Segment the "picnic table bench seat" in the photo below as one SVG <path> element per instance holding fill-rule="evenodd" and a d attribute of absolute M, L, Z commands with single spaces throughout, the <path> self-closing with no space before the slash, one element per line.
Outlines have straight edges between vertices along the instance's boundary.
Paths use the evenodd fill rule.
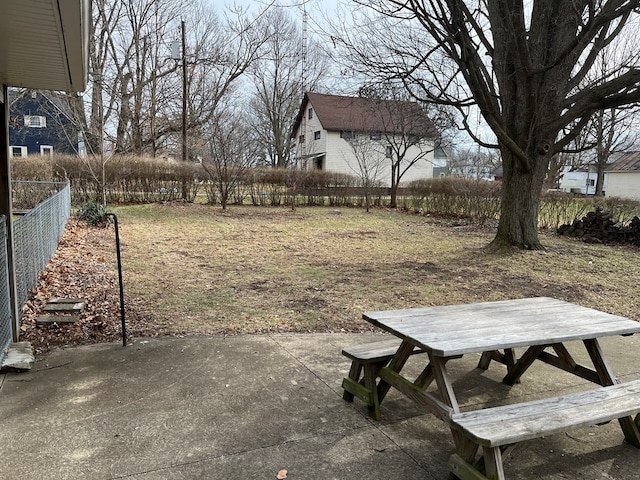
<path fill-rule="evenodd" d="M 458 452 L 449 458 L 449 469 L 454 475 L 463 480 L 504 480 L 502 455 L 506 447 L 528 440 L 586 426 L 603 424 L 618 418 L 627 440 L 640 449 L 637 431 L 640 420 L 640 414 L 633 420 L 631 416 L 640 413 L 640 379 L 582 392 L 540 400 L 452 414 L 450 420 L 451 429 L 459 432 L 461 439 L 458 445 Z M 483 457 L 478 462 L 474 461 L 479 446 L 483 447 Z"/>
<path fill-rule="evenodd" d="M 343 379 L 342 386 L 344 390 L 343 399 L 351 403 L 356 396 L 368 406 L 369 416 L 380 421 L 380 410 L 378 398 L 374 393 L 377 375 L 380 368 L 389 364 L 399 347 L 401 342 L 397 339 L 392 339 L 346 347 L 342 349 L 342 354 L 351 359 L 352 362 L 348 376 Z M 424 352 L 416 347 L 411 355 Z"/>

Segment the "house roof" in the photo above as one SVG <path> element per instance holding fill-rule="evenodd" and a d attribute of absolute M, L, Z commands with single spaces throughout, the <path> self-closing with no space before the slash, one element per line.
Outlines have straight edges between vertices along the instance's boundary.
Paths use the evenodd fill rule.
<path fill-rule="evenodd" d="M 612 164 L 607 167 L 607 172 L 618 171 L 636 171 L 640 170 L 640 151 L 633 151 L 629 152 L 621 153 L 618 157 Z"/>
<path fill-rule="evenodd" d="M 12 86 L 46 90 L 73 91 L 82 91 L 86 88 L 87 74 L 89 12 L 89 0 L 3 0 L 0 6 L 0 84 Z"/>
<path fill-rule="evenodd" d="M 304 97 L 293 128 L 293 136 L 298 129 L 305 115 L 310 104 L 323 128 L 328 131 L 371 132 L 414 135 L 424 137 L 436 137 L 440 134 L 421 106 L 415 102 L 373 99 L 360 97 L 350 97 L 307 92 Z"/>

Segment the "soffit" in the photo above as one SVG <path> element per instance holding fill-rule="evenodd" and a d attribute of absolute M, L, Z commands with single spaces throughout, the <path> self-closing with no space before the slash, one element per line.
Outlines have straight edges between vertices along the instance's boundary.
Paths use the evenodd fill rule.
<path fill-rule="evenodd" d="M 10 86 L 45 90 L 74 91 L 82 91 L 86 88 L 88 43 L 89 0 L 3 0 L 0 4 L 0 83 Z"/>

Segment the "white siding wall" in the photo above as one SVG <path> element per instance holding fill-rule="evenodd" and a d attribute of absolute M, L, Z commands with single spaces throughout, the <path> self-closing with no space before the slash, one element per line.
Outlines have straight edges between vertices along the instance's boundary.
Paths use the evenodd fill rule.
<path fill-rule="evenodd" d="M 298 161 L 298 168 L 315 168 L 315 161 L 309 156 L 316 154 L 325 154 L 321 169 L 326 171 L 346 174 L 359 177 L 360 173 L 357 161 L 352 148 L 346 140 L 340 137 L 340 132 L 334 131 L 326 131 L 320 123 L 314 110 L 311 120 L 308 117 L 308 106 L 296 135 L 296 154 Z M 414 180 L 433 177 L 434 145 L 432 140 L 421 144 L 410 147 L 405 156 L 404 163 L 410 162 L 418 156 L 421 156 L 420 160 L 407 171 L 402 178 L 401 185 Z M 376 144 L 375 149 L 383 160 L 384 169 L 382 168 L 378 177 L 383 186 L 391 187 L 391 159 L 385 159 L 385 146 L 383 141 L 371 141 Z M 300 134 L 305 134 L 305 143 L 299 143 Z M 315 140 L 313 134 L 320 130 L 320 139 Z"/>
<path fill-rule="evenodd" d="M 360 173 L 357 161 L 352 148 L 346 140 L 340 137 L 340 132 L 333 131 L 327 133 L 327 144 L 326 171 L 345 174 L 353 176 L 359 177 Z"/>
<path fill-rule="evenodd" d="M 635 172 L 608 172 L 607 188 L 606 192 L 606 196 L 626 198 L 640 201 L 640 171 Z"/>
<path fill-rule="evenodd" d="M 305 132 L 305 140 L 303 144 L 297 143 L 296 151 L 298 158 L 298 164 L 300 168 L 314 168 L 314 161 L 310 159 L 306 161 L 302 157 L 314 154 L 325 153 L 322 170 L 359 177 L 360 173 L 357 161 L 352 148 L 346 140 L 340 137 L 340 132 L 322 130 L 316 119 L 307 120 L 304 130 L 299 130 Z M 421 157 L 402 177 L 401 184 L 405 184 L 413 180 L 429 178 L 433 178 L 433 142 L 429 141 L 419 146 L 412 146 L 405 155 L 404 164 L 408 163 L 417 156 Z M 386 187 L 391 187 L 391 159 L 385 158 L 385 145 L 377 141 L 371 141 L 375 144 L 375 150 L 382 160 L 383 169 L 381 168 L 377 179 Z M 321 130 L 321 136 L 320 140 L 314 140 L 314 132 Z M 301 133 L 297 133 L 298 140 Z"/>
<path fill-rule="evenodd" d="M 359 177 L 360 173 L 357 161 L 352 148 L 346 140 L 340 137 L 340 132 L 328 132 L 327 141 L 326 170 L 332 172 L 343 173 Z M 402 177 L 401 184 L 407 183 L 414 180 L 433 177 L 433 142 L 429 141 L 409 148 L 403 161 L 405 165 L 417 157 L 421 157 Z M 377 180 L 381 181 L 382 186 L 391 187 L 391 159 L 386 158 L 386 146 L 383 141 L 372 141 L 374 147 L 372 148 L 382 161 L 383 168 L 380 169 Z"/>
<path fill-rule="evenodd" d="M 298 159 L 298 166 L 304 169 L 305 163 L 307 168 L 313 168 L 313 161 L 305 162 L 304 156 L 327 152 L 327 133 L 322 127 L 314 111 L 311 119 L 307 118 L 309 106 L 305 112 L 296 136 L 296 155 Z M 321 136 L 319 140 L 314 140 L 314 132 L 321 131 Z M 302 134 L 306 135 L 304 143 L 300 143 L 299 139 Z"/>
<path fill-rule="evenodd" d="M 417 157 L 420 156 L 420 158 L 404 175 L 401 180 L 401 185 L 414 180 L 433 178 L 434 145 L 433 141 L 426 142 L 410 147 L 405 156 L 404 163 L 410 162 Z M 390 168 L 389 166 L 389 180 L 390 178 Z"/>

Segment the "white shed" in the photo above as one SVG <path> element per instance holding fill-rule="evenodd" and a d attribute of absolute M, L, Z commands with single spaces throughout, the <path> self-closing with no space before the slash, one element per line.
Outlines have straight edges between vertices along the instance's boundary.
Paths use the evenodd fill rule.
<path fill-rule="evenodd" d="M 633 151 L 621 154 L 607 169 L 608 184 L 607 185 L 607 196 L 618 197 L 640 201 L 640 151 Z"/>

